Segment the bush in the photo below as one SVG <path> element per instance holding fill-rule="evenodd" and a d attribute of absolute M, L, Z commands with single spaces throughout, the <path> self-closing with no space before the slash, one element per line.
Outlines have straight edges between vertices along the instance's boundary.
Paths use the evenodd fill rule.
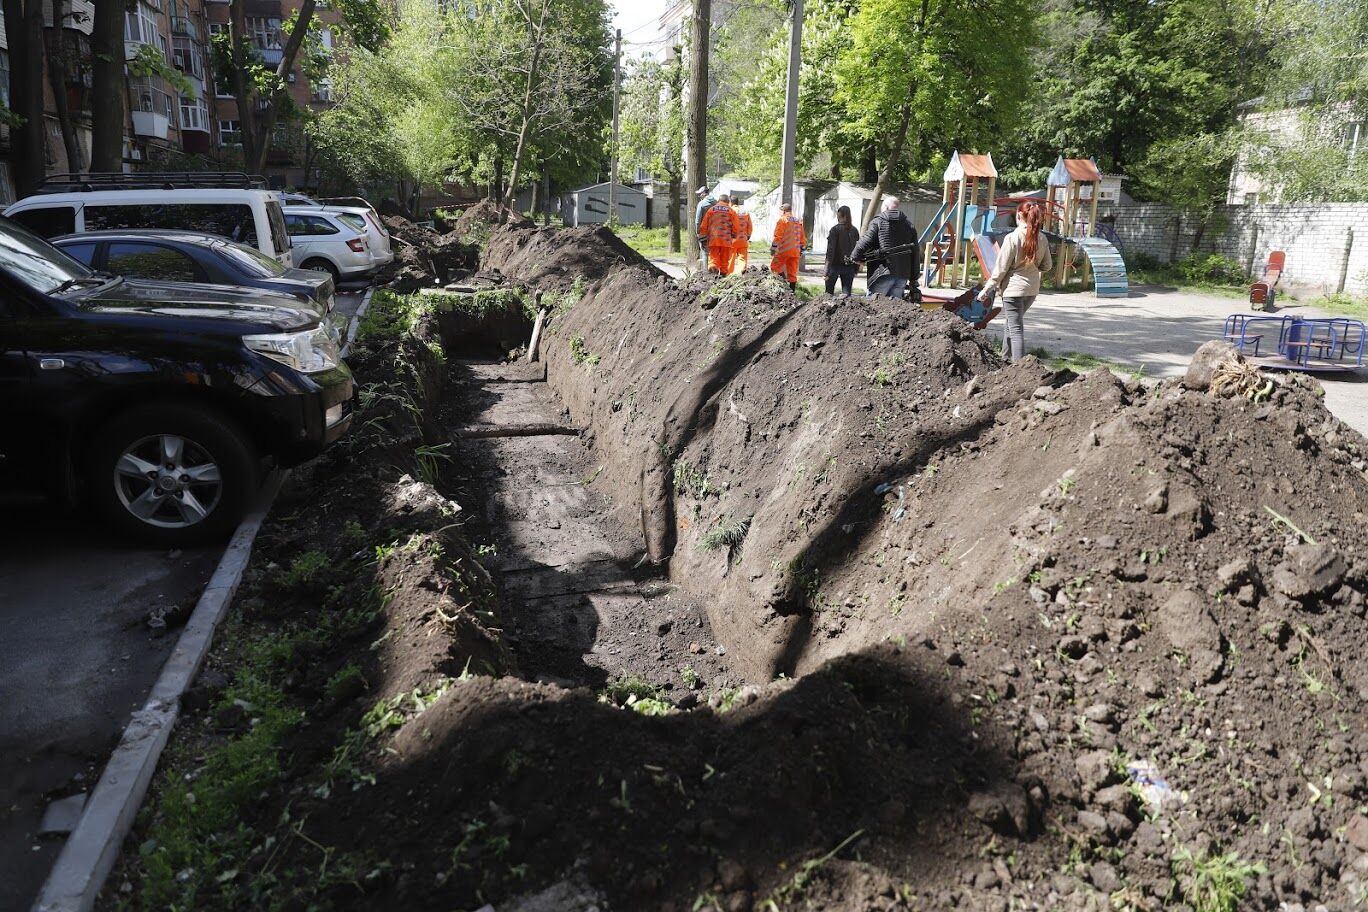
<path fill-rule="evenodd" d="M 1242 265 L 1235 260 L 1218 255 L 1208 255 L 1193 253 L 1179 261 L 1175 266 L 1187 282 L 1194 284 L 1209 284 L 1238 286 L 1248 281 L 1248 277 Z"/>
<path fill-rule="evenodd" d="M 1125 256 L 1126 264 L 1131 271 L 1141 271 L 1148 272 L 1157 270 L 1161 268 L 1163 264 L 1157 258 L 1150 254 L 1142 252 L 1135 252 Z"/>

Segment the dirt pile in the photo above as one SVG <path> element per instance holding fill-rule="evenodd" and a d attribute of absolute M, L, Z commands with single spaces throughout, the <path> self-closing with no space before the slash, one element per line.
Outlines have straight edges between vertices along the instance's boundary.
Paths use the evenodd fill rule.
<path fill-rule="evenodd" d="M 1030 360 L 1003 368 L 980 335 L 945 314 L 910 313 L 892 300 L 799 302 L 769 278 L 737 277 L 680 287 L 630 260 L 560 307 L 544 347 L 549 379 L 587 435 L 627 523 L 640 523 L 644 548 L 686 589 L 709 597 L 713 628 L 755 679 L 806 673 L 794 687 L 888 641 L 907 646 L 895 661 L 933 669 L 970 732 L 1003 745 L 1005 775 L 957 782 L 960 806 L 943 814 L 935 855 L 957 874 L 920 880 L 931 908 L 1160 908 L 1233 909 L 1243 895 L 1252 908 L 1349 907 L 1368 894 L 1368 776 L 1367 565 L 1368 443 L 1324 411 L 1313 382 L 1294 377 L 1231 386 L 1229 398 L 1173 383 L 1146 386 L 1099 371 L 1078 378 Z M 483 265 L 563 291 L 574 263 L 602 264 L 607 243 L 589 233 L 506 231 L 492 238 Z M 886 877 L 907 877 L 924 859 L 901 851 L 896 825 L 870 825 L 864 850 Z M 897 801 L 917 792 L 914 778 L 892 777 Z M 863 908 L 865 897 L 842 895 L 829 908 Z"/>
<path fill-rule="evenodd" d="M 482 246 L 486 243 L 491 235 L 501 224 L 516 227 L 526 227 L 534 224 L 518 213 L 505 210 L 497 203 L 486 199 L 465 208 L 454 224 L 453 233 L 457 236 Z"/>
<path fill-rule="evenodd" d="M 401 293 L 408 293 L 423 287 L 448 284 L 473 271 L 478 266 L 479 246 L 466 241 L 463 235 L 457 232 L 442 234 L 413 222 L 400 215 L 385 215 L 383 221 L 390 235 L 396 259 L 377 276 L 377 282 Z"/>
<path fill-rule="evenodd" d="M 501 229 L 491 237 L 482 260 L 483 267 L 496 269 L 506 276 L 537 289 L 563 292 L 603 279 L 619 266 L 636 267 L 645 271 L 649 280 L 664 278 L 663 274 L 604 226 L 587 226 L 571 229 L 548 227 L 539 228 L 526 223 Z"/>

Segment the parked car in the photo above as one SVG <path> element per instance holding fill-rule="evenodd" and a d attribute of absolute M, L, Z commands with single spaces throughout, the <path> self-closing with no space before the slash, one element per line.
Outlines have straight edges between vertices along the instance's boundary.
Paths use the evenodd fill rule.
<path fill-rule="evenodd" d="M 360 216 L 366 221 L 368 238 L 373 261 L 377 268 L 387 265 L 394 260 L 390 234 L 378 212 L 366 199 L 358 197 L 345 197 L 322 199 L 315 199 L 302 194 L 281 192 L 281 197 L 286 207 L 310 207 L 336 213 L 349 213 Z"/>
<path fill-rule="evenodd" d="M 100 231 L 60 237 L 53 240 L 54 245 L 96 270 L 134 278 L 242 286 L 288 294 L 331 315 L 335 305 L 335 286 L 332 277 L 325 272 L 284 267 L 252 247 L 212 235 L 183 231 L 149 230 L 145 231 Z"/>
<path fill-rule="evenodd" d="M 378 267 L 372 257 L 364 218 L 348 213 L 334 213 L 315 207 L 292 207 L 285 209 L 285 223 L 301 268 L 327 271 L 339 283 L 344 280 L 362 278 Z"/>
<path fill-rule="evenodd" d="M 281 203 L 274 193 L 257 187 L 257 180 L 242 175 L 239 187 L 236 176 L 198 175 L 158 181 L 159 173 L 123 175 L 58 175 L 44 181 L 38 192 L 7 207 L 3 213 L 46 239 L 97 230 L 163 229 L 186 230 L 221 236 L 252 246 L 287 268 L 295 265 Z"/>
<path fill-rule="evenodd" d="M 262 290 L 122 278 L 92 269 L 11 220 L 0 220 L 0 476 L 29 488 L 45 490 L 66 502 L 84 500 L 125 533 L 170 546 L 223 537 L 236 526 L 255 492 L 264 459 L 288 466 L 314 457 L 343 434 L 352 420 L 353 376 L 340 358 L 338 334 L 296 298 Z"/>

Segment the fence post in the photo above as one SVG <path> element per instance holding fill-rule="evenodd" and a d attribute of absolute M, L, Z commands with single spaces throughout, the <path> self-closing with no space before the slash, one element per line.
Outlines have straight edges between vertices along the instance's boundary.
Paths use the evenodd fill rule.
<path fill-rule="evenodd" d="M 1346 237 L 1338 282 L 1336 292 L 1340 293 L 1344 292 L 1346 285 L 1350 259 L 1351 254 L 1354 241 L 1354 232 L 1353 227 L 1346 229 Z"/>

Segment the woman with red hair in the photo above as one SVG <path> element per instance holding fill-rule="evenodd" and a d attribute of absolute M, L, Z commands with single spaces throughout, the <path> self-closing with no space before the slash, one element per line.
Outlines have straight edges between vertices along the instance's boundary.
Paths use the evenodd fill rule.
<path fill-rule="evenodd" d="M 1001 289 L 1003 317 L 1005 321 L 1003 355 L 1008 362 L 1018 360 L 1025 356 L 1024 314 L 1034 302 L 1039 292 L 1042 274 L 1052 269 L 1052 259 L 1047 238 L 1041 233 L 1045 210 L 1037 200 L 1027 200 L 1021 204 L 1016 214 L 1016 228 L 1002 240 L 995 267 L 978 296 L 979 301 L 987 301 L 994 289 Z"/>

